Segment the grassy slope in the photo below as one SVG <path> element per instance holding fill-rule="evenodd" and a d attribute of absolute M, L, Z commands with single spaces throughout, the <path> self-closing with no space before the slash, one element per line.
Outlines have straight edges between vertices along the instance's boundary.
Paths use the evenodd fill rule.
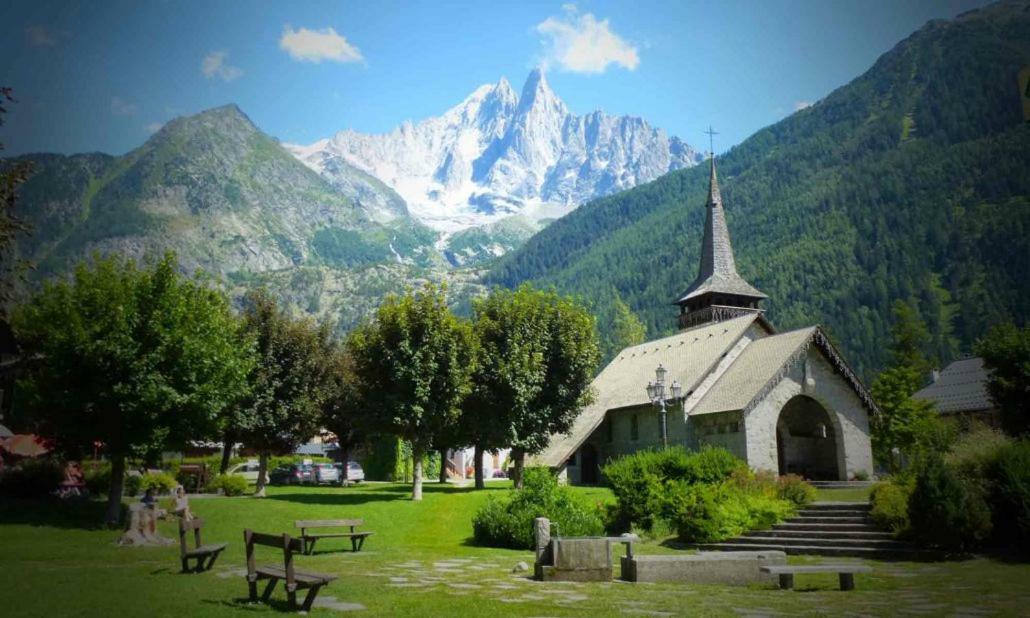
<path fill-rule="evenodd" d="M 835 576 L 801 576 L 797 585 L 809 593 L 788 593 L 760 587 L 598 584 L 540 584 L 508 573 L 516 561 L 532 562 L 532 553 L 475 547 L 469 543 L 471 514 L 487 497 L 504 491 L 504 485 L 492 485 L 480 492 L 429 485 L 422 505 L 408 501 L 406 485 L 374 484 L 355 488 L 272 488 L 269 499 L 233 498 L 192 499 L 193 509 L 206 520 L 205 541 L 231 543 L 213 572 L 197 575 L 178 575 L 178 548 L 120 548 L 113 544 L 119 533 L 82 527 L 84 521 L 99 519 L 100 503 L 52 508 L 32 503 L 0 501 L 0 572 L 4 572 L 4 616 L 65 616 L 78 615 L 215 616 L 271 614 L 284 606 L 247 605 L 244 601 L 246 586 L 237 573 L 243 565 L 242 528 L 249 526 L 266 532 L 288 531 L 296 518 L 363 517 L 375 534 L 360 554 L 332 551 L 341 544 L 325 540 L 315 556 L 298 558 L 298 566 L 340 575 L 322 594 L 367 607 L 361 615 L 518 615 L 620 615 L 627 611 L 728 615 L 744 612 L 780 612 L 893 614 L 910 607 L 941 615 L 966 607 L 1015 615 L 1030 599 L 1024 585 L 1030 566 L 979 559 L 965 562 L 927 565 L 873 562 L 874 574 L 857 578 L 858 590 L 844 595 L 836 590 Z M 452 559 L 467 560 L 453 573 L 434 572 L 432 563 Z M 609 501 L 610 493 L 603 489 L 580 489 L 590 500 Z M 671 552 L 667 547 L 648 543 L 639 548 L 642 553 Z M 443 578 L 424 587 L 408 587 L 423 576 Z M 421 571 L 399 566 L 415 560 L 425 568 Z M 259 555 L 259 559 L 275 561 L 275 550 Z M 173 524 L 164 523 L 162 533 L 173 536 Z M 327 609 L 315 609 L 317 616 L 338 613 Z M 273 598 L 285 597 L 280 586 Z"/>

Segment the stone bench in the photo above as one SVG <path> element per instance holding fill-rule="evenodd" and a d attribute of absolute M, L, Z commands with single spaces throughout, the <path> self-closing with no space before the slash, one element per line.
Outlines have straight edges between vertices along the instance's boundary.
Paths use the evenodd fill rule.
<path fill-rule="evenodd" d="M 801 573 L 838 573 L 840 590 L 845 591 L 854 589 L 854 573 L 868 573 L 872 571 L 870 567 L 862 565 L 842 564 L 823 564 L 821 565 L 795 565 L 765 566 L 761 567 L 761 571 L 779 577 L 779 585 L 781 589 L 794 589 L 794 575 Z"/>
<path fill-rule="evenodd" d="M 786 565 L 786 554 L 782 551 L 711 552 L 685 555 L 667 555 L 625 556 L 621 562 L 622 571 L 621 579 L 632 582 L 670 582 L 694 584 L 722 584 L 727 585 L 770 584 L 775 582 L 775 576 L 761 571 L 761 567 Z"/>

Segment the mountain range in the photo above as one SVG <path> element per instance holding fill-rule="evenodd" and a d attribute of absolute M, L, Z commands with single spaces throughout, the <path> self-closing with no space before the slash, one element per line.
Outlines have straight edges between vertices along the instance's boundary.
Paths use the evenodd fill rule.
<path fill-rule="evenodd" d="M 36 265 L 26 285 L 63 273 L 94 252 L 144 257 L 175 249 L 185 269 L 211 272 L 235 295 L 265 285 L 296 310 L 330 318 L 344 331 L 374 310 L 384 295 L 428 279 L 447 280 L 454 305 L 467 312 L 468 299 L 491 285 L 513 286 L 526 281 L 580 296 L 599 316 L 599 331 L 611 350 L 613 307 L 625 301 L 654 337 L 676 329 L 671 300 L 696 274 L 708 174 L 693 148 L 638 119 L 595 113 L 577 117 L 551 92 L 542 73 L 532 72 L 518 97 L 505 80 L 480 88 L 442 116 L 403 126 L 383 136 L 346 131 L 307 147 L 285 146 L 259 130 L 234 104 L 173 120 L 129 154 L 29 155 L 34 175 L 21 187 L 17 211 L 32 231 L 17 238 L 15 253 Z M 935 335 L 926 352 L 942 361 L 968 349 L 989 325 L 1005 319 L 1026 322 L 1030 293 L 1030 127 L 1021 116 L 1016 74 L 1030 63 L 1030 2 L 1002 2 L 947 21 L 932 21 L 884 55 L 865 73 L 814 105 L 760 131 L 718 159 L 727 218 L 741 273 L 768 296 L 767 316 L 781 329 L 821 322 L 857 368 L 866 377 L 883 365 L 893 302 L 900 299 L 918 308 Z"/>
<path fill-rule="evenodd" d="M 940 363 L 969 350 L 990 325 L 1005 320 L 1026 323 L 1030 302 L 1030 125 L 1022 116 L 1017 76 L 1030 62 L 1030 2 L 998 3 L 947 21 L 933 20 L 878 59 L 867 72 L 806 109 L 760 131 L 718 158 L 720 183 L 739 271 L 770 298 L 763 304 L 771 321 L 783 330 L 821 322 L 833 335 L 858 371 L 867 377 L 884 365 L 893 304 L 898 299 L 918 308 L 934 336 L 925 353 Z M 593 303 L 598 316 L 610 315 L 614 297 L 621 297 L 645 323 L 652 337 L 676 330 L 673 297 L 696 277 L 708 179 L 708 166 L 671 172 L 654 182 L 586 204 L 538 233 L 520 249 L 501 258 L 486 278 L 487 284 L 511 286 L 527 281 L 579 295 Z M 614 329 L 602 319 L 599 331 L 608 336 Z"/>
<path fill-rule="evenodd" d="M 479 87 L 461 103 L 442 114 L 416 123 L 406 122 L 388 134 L 370 135 L 347 130 L 307 146 L 287 146 L 299 159 L 336 186 L 344 186 L 355 168 L 373 176 L 402 196 L 414 218 L 445 235 L 441 246 L 454 265 L 465 264 L 501 254 L 519 244 L 548 221 L 563 216 L 584 202 L 647 182 L 668 172 L 697 164 L 701 157 L 691 146 L 638 118 L 611 116 L 599 110 L 581 117 L 570 112 L 564 102 L 551 90 L 541 69 L 532 70 L 519 95 L 505 79 Z"/>

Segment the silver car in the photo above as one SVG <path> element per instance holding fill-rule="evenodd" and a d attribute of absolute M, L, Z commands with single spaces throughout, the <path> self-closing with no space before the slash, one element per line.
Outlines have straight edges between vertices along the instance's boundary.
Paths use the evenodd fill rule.
<path fill-rule="evenodd" d="M 318 463 L 313 465 L 313 481 L 317 484 L 335 484 L 339 482 L 339 472 L 333 464 L 329 463 Z"/>
<path fill-rule="evenodd" d="M 343 474 L 343 468 L 344 464 L 340 463 L 334 464 L 339 474 L 339 480 L 340 484 L 345 484 L 345 482 L 358 483 L 362 482 L 365 477 L 362 467 L 357 461 L 350 461 L 347 465 L 347 473 L 345 478 Z"/>

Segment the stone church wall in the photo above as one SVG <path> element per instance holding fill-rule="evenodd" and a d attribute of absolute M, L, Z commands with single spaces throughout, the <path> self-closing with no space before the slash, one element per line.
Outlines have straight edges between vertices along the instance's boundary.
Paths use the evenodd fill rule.
<path fill-rule="evenodd" d="M 843 479 L 848 479 L 860 472 L 872 474 L 873 468 L 868 414 L 861 401 L 849 385 L 830 365 L 814 345 L 809 349 L 807 360 L 809 375 L 806 381 L 805 362 L 798 362 L 745 418 L 747 461 L 753 468 L 779 472 L 776 426 L 783 407 L 795 396 L 806 395 L 820 403 L 828 412 L 833 425 L 831 429 L 837 446 L 838 472 Z"/>

